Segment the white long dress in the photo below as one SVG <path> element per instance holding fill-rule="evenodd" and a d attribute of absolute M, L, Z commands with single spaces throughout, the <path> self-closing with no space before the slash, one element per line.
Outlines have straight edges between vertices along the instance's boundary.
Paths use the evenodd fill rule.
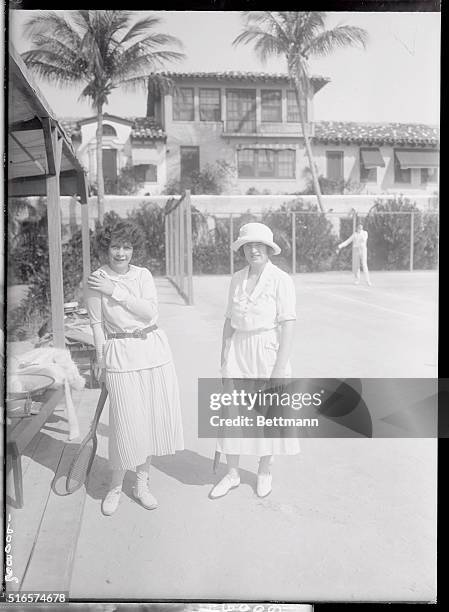
<path fill-rule="evenodd" d="M 109 460 L 113 469 L 134 469 L 145 462 L 148 456 L 172 454 L 184 448 L 178 384 L 168 340 L 163 330 L 158 328 L 144 338 L 106 339 L 104 346 L 104 364 L 106 371 L 106 384 L 109 394 L 110 405 L 109 418 Z M 128 273 L 120 276 L 108 266 L 103 266 L 97 271 L 108 277 L 115 285 L 112 295 L 108 296 L 92 290 L 86 290 L 86 302 L 92 327 L 100 324 L 107 338 L 108 333 L 129 332 L 156 324 L 158 317 L 158 309 L 156 288 L 151 274 L 148 269 L 131 265 Z"/>
<path fill-rule="evenodd" d="M 276 361 L 280 336 L 280 322 L 296 319 L 296 295 L 293 281 L 289 275 L 268 261 L 253 292 L 249 295 L 246 290 L 249 268 L 248 266 L 234 274 L 231 281 L 226 317 L 230 319 L 234 331 L 225 348 L 225 359 L 221 374 L 224 378 L 231 379 L 248 378 L 253 379 L 270 377 Z M 300 450 L 298 438 L 218 438 L 217 443 L 217 450 L 227 454 L 242 454 L 260 456 L 279 454 L 297 454 Z M 291 377 L 291 366 L 288 362 L 285 377 Z"/>

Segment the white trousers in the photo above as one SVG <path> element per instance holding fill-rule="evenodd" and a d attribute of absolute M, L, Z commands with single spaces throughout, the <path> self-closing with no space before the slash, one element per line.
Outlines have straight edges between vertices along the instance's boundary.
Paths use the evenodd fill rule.
<path fill-rule="evenodd" d="M 361 248 L 353 248 L 352 255 L 353 273 L 358 282 L 360 279 L 360 265 L 362 265 L 363 270 L 365 279 L 368 284 L 370 282 L 369 273 L 367 262 L 367 250 L 365 246 Z"/>

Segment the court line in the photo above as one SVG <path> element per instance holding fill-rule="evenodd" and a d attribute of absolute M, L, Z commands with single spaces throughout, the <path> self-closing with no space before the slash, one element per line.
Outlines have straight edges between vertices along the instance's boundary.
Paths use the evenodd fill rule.
<path fill-rule="evenodd" d="M 355 302 L 362 305 L 371 307 L 402 316 L 410 317 L 422 321 L 424 317 L 401 311 L 363 301 L 358 299 L 329 292 L 325 294 L 331 296 L 332 296 L 340 299 Z"/>
<path fill-rule="evenodd" d="M 436 300 L 425 300 L 408 296 L 404 296 L 399 293 L 393 289 L 380 289 L 376 286 L 370 289 L 362 287 L 359 288 L 359 291 L 365 289 L 365 293 L 369 291 L 375 293 L 375 295 L 385 296 L 389 298 L 394 298 L 406 301 L 418 306 L 426 307 L 430 307 L 434 305 Z M 327 291 L 328 288 L 324 285 L 317 287 L 313 286 L 313 290 L 322 290 Z M 305 288 L 312 291 L 312 286 L 310 285 L 308 286 L 301 286 L 301 289 Z M 438 293 L 436 297 L 438 301 Z"/>

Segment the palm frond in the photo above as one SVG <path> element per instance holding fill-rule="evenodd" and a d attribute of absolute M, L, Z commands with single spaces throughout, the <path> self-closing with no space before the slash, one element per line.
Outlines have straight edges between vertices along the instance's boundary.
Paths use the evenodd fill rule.
<path fill-rule="evenodd" d="M 344 48 L 350 46 L 360 46 L 365 48 L 368 40 L 368 33 L 362 28 L 354 26 L 342 25 L 323 32 L 318 35 L 310 42 L 308 46 L 304 48 L 304 53 L 311 56 L 327 56 L 337 48 Z"/>
<path fill-rule="evenodd" d="M 56 64 L 53 64 L 47 60 L 43 61 L 36 58 L 26 57 L 24 59 L 27 66 L 40 77 L 58 86 L 74 85 L 78 83 L 82 80 L 79 72 L 66 70 L 67 69 Z M 32 51 L 25 53 L 33 53 Z"/>
<path fill-rule="evenodd" d="M 123 44 L 131 40 L 136 37 L 144 34 L 148 31 L 153 29 L 161 23 L 161 18 L 154 16 L 150 16 L 136 22 L 126 33 L 120 41 L 120 44 Z"/>

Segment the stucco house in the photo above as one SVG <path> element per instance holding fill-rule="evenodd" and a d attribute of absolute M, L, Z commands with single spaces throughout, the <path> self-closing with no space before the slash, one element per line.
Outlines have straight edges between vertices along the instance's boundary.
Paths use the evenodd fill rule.
<path fill-rule="evenodd" d="M 127 168 L 134 176 L 140 187 L 140 194 L 157 195 L 161 193 L 167 181 L 166 168 L 166 135 L 160 126 L 150 117 L 136 118 L 126 118 L 104 113 L 103 118 L 103 168 L 106 193 L 113 194 L 118 192 L 118 182 L 121 171 Z M 82 119 L 62 119 L 61 123 L 66 132 L 70 135 L 78 157 L 87 169 L 90 183 L 95 185 L 97 173 L 96 154 L 96 135 L 97 121 L 96 116 Z"/>
<path fill-rule="evenodd" d="M 243 72 L 165 72 L 176 87 L 163 94 L 148 93 L 146 118 L 122 118 L 105 114 L 103 156 L 105 174 L 110 192 L 114 194 L 114 179 L 125 166 L 132 168 L 141 183 L 139 195 L 161 194 L 168 182 L 179 180 L 184 184 L 192 173 L 218 161 L 224 162 L 228 170 L 226 192 L 232 194 L 258 193 L 286 194 L 304 191 L 310 182 L 309 162 L 306 155 L 296 99 L 287 75 Z M 313 121 L 313 98 L 329 81 L 327 77 L 313 76 L 311 95 L 304 108 L 312 141 L 318 174 L 327 180 L 327 187 L 338 193 L 374 194 L 378 193 L 433 194 L 438 190 L 439 136 L 437 127 L 420 124 L 384 124 L 324 121 Z M 92 117 L 74 122 L 62 122 L 72 135 L 72 140 L 92 179 L 96 175 L 95 148 L 96 119 Z"/>

